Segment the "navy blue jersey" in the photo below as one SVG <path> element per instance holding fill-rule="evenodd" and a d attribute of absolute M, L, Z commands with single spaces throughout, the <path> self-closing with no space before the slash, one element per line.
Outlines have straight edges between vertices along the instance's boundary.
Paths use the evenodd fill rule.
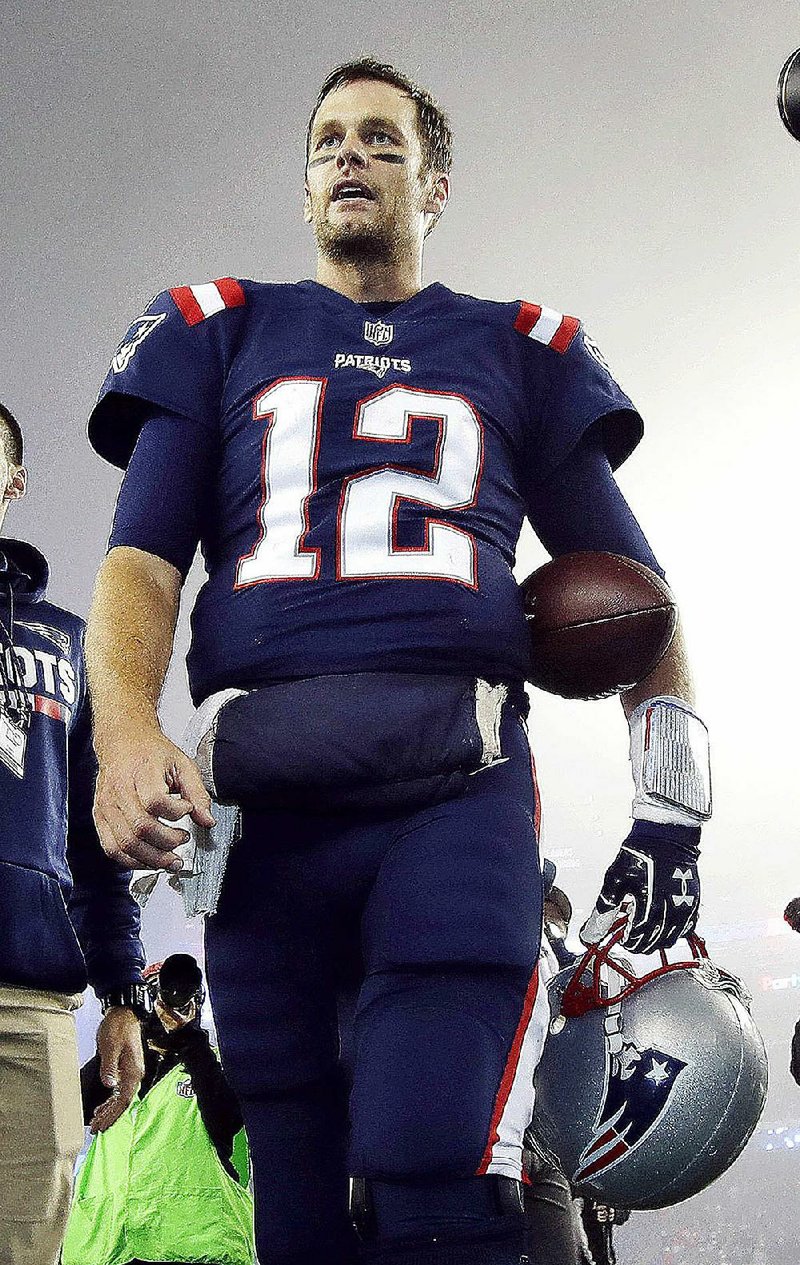
<path fill-rule="evenodd" d="M 191 509 L 177 496 L 174 521 L 160 517 L 155 530 L 146 513 L 119 515 L 111 543 L 133 545 L 168 559 L 185 572 L 200 538 L 208 575 L 195 607 L 188 674 L 195 701 L 227 686 L 250 687 L 293 677 L 372 671 L 475 673 L 491 679 L 523 680 L 528 668 L 528 645 L 520 598 L 511 570 L 523 516 L 535 514 L 537 490 L 598 421 L 612 468 L 624 460 L 640 438 L 642 422 L 577 321 L 531 303 L 496 303 L 459 295 L 435 283 L 381 317 L 314 281 L 283 285 L 225 280 L 163 292 L 132 326 L 117 351 L 90 421 L 90 438 L 102 456 L 125 467 L 138 443 L 164 495 L 192 481 Z M 157 442 L 168 454 L 161 466 L 148 448 L 147 420 L 168 413 L 172 420 Z"/>

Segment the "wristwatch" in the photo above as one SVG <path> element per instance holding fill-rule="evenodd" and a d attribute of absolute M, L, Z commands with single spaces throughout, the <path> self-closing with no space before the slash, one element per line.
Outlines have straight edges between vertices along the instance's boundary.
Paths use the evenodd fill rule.
<path fill-rule="evenodd" d="M 145 984 L 137 983 L 128 983 L 99 997 L 101 1012 L 104 1016 L 111 1007 L 124 1007 L 133 1011 L 140 1020 L 146 1019 L 149 1015 L 152 1007 L 148 988 Z"/>

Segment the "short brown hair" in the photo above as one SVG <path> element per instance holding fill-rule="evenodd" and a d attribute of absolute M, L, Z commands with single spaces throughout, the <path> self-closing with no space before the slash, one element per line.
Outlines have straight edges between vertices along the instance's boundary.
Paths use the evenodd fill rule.
<path fill-rule="evenodd" d="M 2 442 L 13 465 L 21 466 L 23 462 L 23 438 L 20 426 L 11 412 L 6 406 L 0 403 L 0 442 Z"/>
<path fill-rule="evenodd" d="M 326 97 L 336 89 L 359 80 L 374 80 L 390 84 L 412 99 L 417 109 L 417 127 L 422 149 L 424 167 L 428 170 L 449 173 L 452 163 L 452 135 L 448 118 L 431 94 L 394 67 L 371 58 L 362 58 L 339 65 L 328 74 L 322 84 L 308 123 L 306 141 L 306 160 L 309 154 L 311 133 L 315 116 Z"/>

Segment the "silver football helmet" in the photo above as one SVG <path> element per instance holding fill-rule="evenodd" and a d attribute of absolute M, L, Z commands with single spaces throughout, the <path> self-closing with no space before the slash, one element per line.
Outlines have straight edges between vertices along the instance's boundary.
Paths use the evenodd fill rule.
<path fill-rule="evenodd" d="M 764 1043 L 749 1013 L 749 997 L 740 980 L 713 965 L 699 936 L 689 936 L 690 958 L 672 963 L 662 951 L 660 966 L 640 976 L 616 950 L 627 923 L 622 916 L 599 944 L 590 947 L 576 966 L 560 971 L 548 984 L 551 1013 L 550 1031 L 535 1078 L 536 1098 L 530 1141 L 557 1159 L 574 1188 L 614 1207 L 652 1209 L 680 1202 L 709 1185 L 733 1163 L 754 1130 L 764 1106 L 767 1087 L 767 1062 Z"/>

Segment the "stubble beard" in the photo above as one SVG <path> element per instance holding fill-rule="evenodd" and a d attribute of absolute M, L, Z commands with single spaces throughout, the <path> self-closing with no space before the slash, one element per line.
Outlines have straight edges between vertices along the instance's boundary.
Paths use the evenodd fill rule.
<path fill-rule="evenodd" d="M 315 223 L 315 237 L 319 251 L 332 262 L 356 265 L 395 262 L 402 251 L 399 235 L 382 225 L 334 226 L 325 221 Z"/>
<path fill-rule="evenodd" d="M 332 262 L 354 266 L 382 264 L 387 265 L 395 264 L 404 258 L 413 247 L 410 232 L 403 230 L 402 220 L 395 216 L 392 223 L 380 222 L 332 225 L 325 216 L 314 216 L 313 229 L 319 252 Z"/>

